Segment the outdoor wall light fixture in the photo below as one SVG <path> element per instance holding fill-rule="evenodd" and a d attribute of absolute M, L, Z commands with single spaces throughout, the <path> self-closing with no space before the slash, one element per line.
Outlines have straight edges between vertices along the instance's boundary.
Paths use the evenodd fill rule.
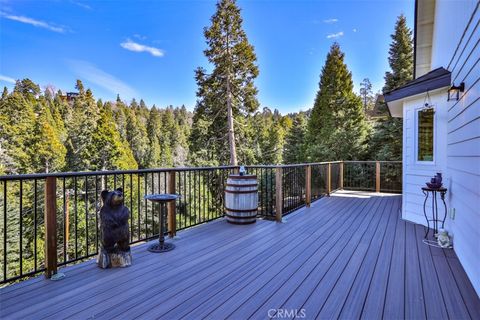
<path fill-rule="evenodd" d="M 459 100 L 460 92 L 464 92 L 465 88 L 465 84 L 463 81 L 459 86 L 455 86 L 454 84 L 449 88 L 448 93 L 448 97 L 447 101 L 454 100 L 458 101 Z"/>

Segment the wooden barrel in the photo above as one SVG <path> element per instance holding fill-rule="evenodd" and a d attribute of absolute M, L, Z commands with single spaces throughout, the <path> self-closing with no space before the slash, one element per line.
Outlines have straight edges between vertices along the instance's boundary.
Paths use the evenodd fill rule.
<path fill-rule="evenodd" d="M 232 174 L 228 176 L 225 192 L 225 214 L 228 222 L 236 224 L 248 224 L 256 222 L 256 218 L 258 206 L 258 188 L 256 175 L 238 175 Z"/>

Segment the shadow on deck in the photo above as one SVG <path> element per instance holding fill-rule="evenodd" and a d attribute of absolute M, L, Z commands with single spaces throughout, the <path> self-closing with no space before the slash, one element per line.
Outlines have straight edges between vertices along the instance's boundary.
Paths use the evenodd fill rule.
<path fill-rule="evenodd" d="M 241 226 L 227 224 L 223 219 L 180 232 L 178 238 L 173 240 L 177 249 L 163 254 L 154 254 L 147 251 L 147 243 L 133 248 L 134 264 L 129 268 L 104 270 L 97 268 L 93 260 L 62 269 L 67 278 L 57 282 L 45 280 L 42 276 L 13 285 L 0 290 L 0 319 L 87 318 L 114 319 L 151 318 L 175 319 L 182 318 L 239 319 L 291 318 L 295 316 L 308 319 L 319 318 L 369 319 L 388 318 L 480 319 L 480 301 L 453 251 L 428 247 L 422 243 L 424 227 L 400 220 L 401 196 L 360 192 L 338 192 L 312 204 L 311 208 L 303 208 L 287 216 L 284 224 L 260 220 L 256 224 Z"/>

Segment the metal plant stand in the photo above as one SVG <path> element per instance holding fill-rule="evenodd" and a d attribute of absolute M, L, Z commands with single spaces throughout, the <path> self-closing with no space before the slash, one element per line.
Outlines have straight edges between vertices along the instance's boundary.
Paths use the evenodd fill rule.
<path fill-rule="evenodd" d="M 438 226 L 440 222 L 443 230 L 447 214 L 447 207 L 445 201 L 445 195 L 448 189 L 444 188 L 435 188 L 421 187 L 425 197 L 423 208 L 424 213 L 427 223 L 427 230 L 425 235 L 425 239 L 427 238 L 430 231 L 430 222 L 432 222 L 433 232 L 434 237 L 438 232 Z M 439 219 L 437 197 L 437 193 L 439 193 L 444 206 L 444 212 L 443 219 Z M 429 219 L 426 212 L 426 204 L 429 197 L 429 194 L 431 194 L 432 204 L 432 217 L 433 218 Z"/>
<path fill-rule="evenodd" d="M 159 218 L 159 242 L 149 246 L 148 251 L 156 253 L 171 251 L 175 248 L 175 245 L 171 243 L 165 242 L 165 238 L 164 235 L 165 231 L 166 209 L 168 203 L 174 201 L 180 197 L 179 195 L 171 194 L 152 194 L 150 195 L 146 195 L 144 198 L 154 203 L 158 203 L 160 207 Z"/>

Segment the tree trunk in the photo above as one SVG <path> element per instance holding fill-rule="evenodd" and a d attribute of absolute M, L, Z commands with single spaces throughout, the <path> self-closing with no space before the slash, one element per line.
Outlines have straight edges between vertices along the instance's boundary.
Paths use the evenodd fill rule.
<path fill-rule="evenodd" d="M 229 146 L 230 154 L 230 165 L 235 166 L 237 166 L 236 145 L 235 144 L 234 126 L 233 119 L 233 114 L 231 98 L 231 93 L 230 86 L 229 77 L 227 76 L 227 111 L 228 133 Z"/>
<path fill-rule="evenodd" d="M 234 129 L 233 115 L 232 104 L 232 97 L 230 85 L 230 68 L 227 68 L 226 86 L 227 94 L 227 111 L 228 133 L 229 144 L 230 158 L 230 166 L 237 166 L 237 160 L 236 149 Z M 229 33 L 228 26 L 227 28 L 226 41 L 227 55 L 230 60 L 230 54 Z"/>

